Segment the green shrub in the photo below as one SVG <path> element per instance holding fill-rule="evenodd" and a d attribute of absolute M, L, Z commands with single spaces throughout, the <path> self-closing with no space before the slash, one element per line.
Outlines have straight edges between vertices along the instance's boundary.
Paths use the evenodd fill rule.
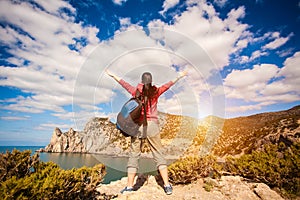
<path fill-rule="evenodd" d="M 1 154 L 1 176 L 6 178 L 2 178 L 0 190 L 0 199 L 90 199 L 100 194 L 96 193 L 96 188 L 99 183 L 101 183 L 105 174 L 105 165 L 99 164 L 91 168 L 83 167 L 78 169 L 64 170 L 57 165 L 51 162 L 44 163 L 38 160 L 35 160 L 30 157 L 30 151 L 18 152 L 14 151 L 11 153 Z M 16 158 L 12 157 L 16 154 Z"/>
<path fill-rule="evenodd" d="M 266 145 L 263 150 L 254 151 L 249 154 L 245 154 L 238 158 L 227 157 L 225 164 L 221 165 L 217 164 L 215 157 L 211 156 L 200 158 L 196 156 L 187 157 L 179 160 L 172 164 L 168 167 L 170 180 L 174 184 L 185 184 L 190 183 L 202 177 L 207 177 L 209 176 L 214 178 L 219 176 L 221 171 L 235 175 L 238 175 L 258 182 L 262 182 L 268 185 L 272 188 L 279 188 L 282 194 L 288 198 L 292 198 L 296 196 L 300 197 L 300 145 L 299 143 L 286 147 L 284 143 L 278 144 Z M 210 184 L 206 184 L 204 188 L 208 191 L 211 189 Z"/>
<path fill-rule="evenodd" d="M 196 180 L 201 177 L 215 177 L 219 176 L 220 167 L 216 162 L 216 158 L 212 156 L 208 156 L 200 158 L 200 157 L 195 156 L 191 156 L 179 160 L 169 166 L 168 169 L 170 181 L 174 184 L 185 184 L 190 183 Z"/>
<path fill-rule="evenodd" d="M 33 168 L 33 166 L 39 163 L 39 158 L 38 154 L 35 154 L 35 155 L 31 157 L 31 151 L 28 150 L 26 151 L 21 152 L 17 150 L 13 150 L 12 152 L 6 152 L 6 154 L 0 154 L 0 182 L 2 182 L 14 176 L 16 176 L 16 178 L 22 178 L 30 174 L 30 173 Z"/>
<path fill-rule="evenodd" d="M 299 168 L 300 164 L 300 144 L 295 144 L 287 148 L 282 142 L 278 145 L 271 145 L 265 146 L 264 151 L 254 151 L 250 154 L 246 154 L 238 158 L 231 158 L 233 157 L 227 159 L 227 166 L 226 170 L 234 174 L 243 176 L 247 178 L 265 183 L 271 187 L 277 187 L 283 189 L 285 193 L 300 196 L 300 172 Z"/>

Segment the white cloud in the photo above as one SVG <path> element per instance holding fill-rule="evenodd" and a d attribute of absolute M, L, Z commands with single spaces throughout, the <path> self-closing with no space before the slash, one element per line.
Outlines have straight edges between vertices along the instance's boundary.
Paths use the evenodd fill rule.
<path fill-rule="evenodd" d="M 165 0 L 163 4 L 163 10 L 159 12 L 161 15 L 164 15 L 165 11 L 166 12 L 171 8 L 175 7 L 179 2 L 179 0 Z"/>
<path fill-rule="evenodd" d="M 269 83 L 263 91 L 262 89 L 262 94 L 266 96 L 272 96 L 276 95 L 279 100 L 280 97 L 280 100 L 287 102 L 295 101 L 300 100 L 300 92 L 299 88 L 300 82 L 300 71 L 299 67 L 300 63 L 300 52 L 296 52 L 293 56 L 290 57 L 285 60 L 284 65 L 279 71 L 275 78 L 277 78 L 280 80 L 275 81 L 270 84 Z"/>
<path fill-rule="evenodd" d="M 254 61 L 253 60 L 267 54 L 266 52 L 262 52 L 259 50 L 255 50 L 257 51 L 252 52 L 252 54 L 250 58 L 250 61 Z"/>
<path fill-rule="evenodd" d="M 264 64 L 260 65 L 253 66 L 253 69 L 239 70 L 234 70 L 229 74 L 227 76 L 224 80 L 226 98 L 241 99 L 245 101 L 256 101 L 257 98 L 261 91 L 273 77 L 277 74 L 278 70 L 277 66 L 268 64 Z"/>
<path fill-rule="evenodd" d="M 284 63 L 284 67 L 282 68 L 281 69 L 278 75 L 278 76 L 282 76 L 285 78 L 281 80 L 286 86 L 291 88 L 291 91 L 295 92 L 296 94 L 300 95 L 299 87 L 300 83 L 300 68 L 299 70 L 300 62 L 300 52 L 296 52 L 294 55 L 286 59 Z"/>
<path fill-rule="evenodd" d="M 276 75 L 278 71 L 278 67 L 274 65 L 270 64 L 263 64 L 259 65 L 255 65 L 252 69 L 238 70 L 234 70 L 228 75 L 227 76 L 224 81 L 224 85 L 229 87 L 242 88 L 251 87 L 256 84 L 267 83 L 270 79 Z"/>
<path fill-rule="evenodd" d="M 91 27 L 82 27 L 81 24 L 73 22 L 73 16 L 63 18 L 46 12 L 39 9 L 28 3 L 14 4 L 8 1 L 1 1 L 1 8 L 7 8 L 1 10 L 0 19 L 7 22 L 9 25 L 5 27 L 1 27 L 1 36 L 1 40 L 12 48 L 8 51 L 20 59 L 25 59 L 31 61 L 31 66 L 36 67 L 41 66 L 50 73 L 58 73 L 62 75 L 66 78 L 74 77 L 80 65 L 84 62 L 84 57 L 88 54 L 91 47 L 86 47 L 80 46 L 80 43 L 74 39 L 86 38 L 88 45 L 92 46 L 98 44 L 98 39 L 96 36 L 98 29 Z M 70 50 L 67 45 L 72 45 L 78 48 L 77 51 Z M 17 27 L 26 33 L 25 35 L 13 27 Z M 8 10 L 13 10 L 16 12 L 11 12 Z M 17 44 L 21 41 L 21 45 Z M 54 6 L 51 3 L 50 6 Z M 5 38 L 11 38 L 8 40 Z M 10 34 L 14 37 L 9 36 Z"/>
<path fill-rule="evenodd" d="M 278 32 L 274 32 L 272 35 L 272 36 L 274 39 L 272 42 L 268 43 L 261 48 L 264 50 L 270 49 L 271 50 L 276 49 L 280 47 L 286 43 L 293 35 L 292 32 L 289 36 L 285 37 L 280 37 L 280 34 Z"/>
<path fill-rule="evenodd" d="M 249 43 L 254 46 L 261 46 L 259 49 L 255 50 L 250 54 L 252 55 L 239 55 L 240 51 L 237 51 L 235 61 L 237 63 L 245 64 L 243 63 L 249 63 L 260 57 L 269 55 L 271 50 L 277 49 L 282 46 L 287 42 L 288 42 L 293 35 L 295 34 L 291 33 L 286 37 L 281 37 L 279 32 L 275 31 L 277 32 L 269 32 L 265 33 L 261 36 L 254 37 L 250 32 L 246 38 L 247 39 L 239 40 L 236 46 L 240 46 L 241 48 L 240 49 L 247 47 Z M 284 57 L 292 54 L 292 53 L 294 49 L 289 48 L 289 49 L 280 50 L 275 52 L 281 57 Z"/>
<path fill-rule="evenodd" d="M 64 1 L 51 1 L 49 2 L 41 0 L 35 0 L 35 2 L 39 4 L 41 6 L 48 12 L 52 14 L 60 15 L 62 13 L 58 12 L 60 11 L 60 8 L 65 8 L 69 9 L 72 13 L 74 13 L 76 12 L 74 8 L 71 5 Z M 64 14 L 63 16 L 65 16 Z"/>
<path fill-rule="evenodd" d="M 126 0 L 112 0 L 114 4 L 121 6 L 122 5 L 126 2 L 128 1 Z"/>
<path fill-rule="evenodd" d="M 54 104 L 56 102 L 51 102 L 50 100 L 46 102 L 35 100 L 35 99 L 31 97 L 27 97 L 25 98 L 16 100 L 15 103 L 2 106 L 2 109 L 16 111 L 31 113 L 41 113 L 45 110 L 47 110 L 55 112 L 62 112 L 63 110 L 64 109 L 59 106 Z"/>
<path fill-rule="evenodd" d="M 238 63 L 242 64 L 251 62 L 258 58 L 260 58 L 262 56 L 268 55 L 268 53 L 260 50 L 255 50 L 257 51 L 253 51 L 250 57 L 246 56 L 241 56 L 237 59 L 237 63 Z"/>
<path fill-rule="evenodd" d="M 24 117 L 14 116 L 4 116 L 0 117 L 1 120 L 7 120 L 11 121 L 22 120 L 28 120 L 28 117 Z"/>
<path fill-rule="evenodd" d="M 294 48 L 287 48 L 289 49 L 284 49 L 276 52 L 280 57 L 284 57 L 292 55 L 294 52 Z"/>
<path fill-rule="evenodd" d="M 246 105 L 238 106 L 228 107 L 226 108 L 226 112 L 243 112 L 255 110 L 259 110 L 263 108 L 265 106 L 266 106 L 276 103 L 273 101 L 269 102 L 265 102 L 256 104 Z"/>
<path fill-rule="evenodd" d="M 69 124 L 65 124 L 49 123 L 42 123 L 44 124 L 40 124 L 38 127 L 34 127 L 35 130 L 53 130 L 57 127 L 64 132 L 68 130 L 73 127 L 73 126 Z"/>
<path fill-rule="evenodd" d="M 1 85 L 16 87 L 25 92 L 33 93 L 31 97 L 17 99 L 12 103 L 5 105 L 4 108 L 18 111 L 39 113 L 48 110 L 54 111 L 54 116 L 64 118 L 65 111 L 62 107 L 72 103 L 79 106 L 83 109 L 91 111 L 95 110 L 95 105 L 109 101 L 115 93 L 110 90 L 117 86 L 115 82 L 103 74 L 104 67 L 109 67 L 116 73 L 135 84 L 139 81 L 141 70 L 156 65 L 152 69 L 155 78 L 156 84 L 160 85 L 176 76 L 170 67 L 174 64 L 182 69 L 186 66 L 191 72 L 187 80 L 198 96 L 209 90 L 209 86 L 203 87 L 214 69 L 211 59 L 220 69 L 228 64 L 230 54 L 246 47 L 248 42 L 247 35 L 247 25 L 240 23 L 239 19 L 245 15 L 244 7 L 233 9 L 225 20 L 220 19 L 212 6 L 203 2 L 193 5 L 180 15 L 175 16 L 175 25 L 166 24 L 159 20 L 150 22 L 149 27 L 155 26 L 162 29 L 150 30 L 150 38 L 138 25 L 132 25 L 129 18 L 120 18 L 121 29 L 116 32 L 114 38 L 109 41 L 100 41 L 96 36 L 99 30 L 94 27 L 84 26 L 74 20 L 76 12 L 72 6 L 64 2 L 62 3 L 52 2 L 48 4 L 42 1 L 38 2 L 47 12 L 35 7 L 27 2 L 17 5 L 10 2 L 1 2 L 2 6 L 10 10 L 17 10 L 16 15 L 6 11 L 0 13 L 0 20 L 8 22 L 9 26 L 0 28 L 1 37 L 15 58 L 7 59 L 18 66 L 17 68 L 1 66 L 1 76 L 6 78 L 0 81 Z M 178 1 L 165 1 L 164 6 L 165 11 L 177 5 Z M 163 49 L 169 48 L 178 53 L 186 53 L 185 60 Z M 190 51 L 190 40 L 199 48 L 203 48 L 202 52 Z M 69 9 L 72 14 L 63 13 L 61 7 Z M 183 33 L 185 38 L 186 42 L 182 43 L 179 36 Z M 201 72 L 197 71 L 192 65 L 201 66 Z M 21 33 L 15 29 L 16 26 L 23 30 L 26 34 Z M 81 43 L 80 38 L 85 38 L 87 44 Z M 120 5 L 126 1 L 116 1 Z M 150 47 L 149 49 L 142 49 L 141 46 Z M 167 76 L 159 76 L 160 72 Z M 25 60 L 31 61 L 24 65 Z M 81 112 L 80 108 L 75 112 Z M 140 50 L 131 51 L 137 48 Z M 18 45 L 20 41 L 22 45 Z"/>
<path fill-rule="evenodd" d="M 253 69 L 237 70 L 233 70 L 224 80 L 225 89 L 226 97 L 229 99 L 240 99 L 244 101 L 253 104 L 244 106 L 230 107 L 226 109 L 229 112 L 243 112 L 249 110 L 259 110 L 264 106 L 271 105 L 277 103 L 282 103 L 298 101 L 300 100 L 300 93 L 299 89 L 300 81 L 300 71 L 298 66 L 300 65 L 300 52 L 296 52 L 292 57 L 286 59 L 282 68 L 280 68 L 274 65 L 268 64 L 255 65 Z"/>
<path fill-rule="evenodd" d="M 172 30 L 178 31 L 184 34 L 190 38 L 201 47 L 205 50 L 219 69 L 221 69 L 229 63 L 229 55 L 247 46 L 247 40 L 245 40 L 248 34 L 247 29 L 248 25 L 239 22 L 239 19 L 244 17 L 245 13 L 244 6 L 237 9 L 233 9 L 229 12 L 227 17 L 223 20 L 220 18 L 212 5 L 209 5 L 203 2 L 198 2 L 198 4 L 188 7 L 186 11 L 174 17 L 175 21 L 173 25 L 169 25 L 164 23 L 160 21 L 154 21 L 148 25 L 162 27 Z M 241 39 L 243 42 L 239 43 L 237 42 Z"/>
<path fill-rule="evenodd" d="M 198 96 L 210 89 L 212 90 L 208 92 L 214 93 L 214 88 L 218 88 L 218 91 L 221 91 L 219 86 L 211 87 L 203 87 L 207 78 L 211 78 L 212 73 L 215 69 L 212 59 L 221 69 L 229 63 L 229 55 L 234 52 L 246 47 L 248 42 L 247 38 L 249 33 L 246 30 L 248 26 L 239 22 L 239 19 L 243 17 L 245 12 L 243 7 L 231 11 L 225 20 L 220 19 L 212 6 L 204 4 L 193 5 L 180 15 L 175 16 L 175 24 L 169 25 L 159 20 L 154 20 L 148 24 L 151 39 L 142 32 L 137 32 L 134 34 L 121 35 L 125 32 L 118 32 L 114 40 L 110 41 L 109 46 L 105 47 L 105 52 L 118 52 L 124 53 L 123 50 L 129 50 L 120 57 L 119 57 L 110 65 L 111 69 L 121 77 L 125 75 L 125 79 L 134 84 L 139 81 L 140 73 L 137 69 L 142 68 L 150 64 L 155 65 L 169 66 L 175 64 L 180 67 L 187 66 L 195 69 L 193 65 L 201 66 L 200 71 L 193 71 L 187 78 L 194 92 L 195 90 Z M 135 41 L 133 45 L 142 44 L 149 45 L 155 51 L 140 49 L 135 52 L 131 52 L 131 41 Z M 171 50 L 182 56 L 186 60 L 184 61 L 171 56 L 163 52 L 158 51 L 157 48 L 166 48 Z M 157 83 L 164 83 L 169 77 L 156 76 L 161 80 L 157 80 Z M 135 29 L 140 27 L 131 25 L 122 31 Z M 196 51 L 190 46 L 191 42 L 201 50 Z M 112 80 L 105 78 L 105 82 L 113 84 Z M 129 24 L 129 19 L 121 21 L 125 24 Z M 122 42 L 126 40 L 129 44 Z M 203 83 L 198 81 L 203 79 Z M 162 73 L 167 75 L 169 73 Z"/>
<path fill-rule="evenodd" d="M 240 49 L 246 48 L 249 42 L 248 39 L 241 39 L 237 41 L 236 46 L 239 50 Z"/>
<path fill-rule="evenodd" d="M 58 74 L 49 74 L 43 70 L 35 69 L 32 67 L 8 67 L 0 66 L 1 73 L 1 77 L 6 77 L 6 79 L 1 79 L 0 82 L 1 85 L 6 85 L 11 86 L 22 89 L 22 90 L 31 92 L 36 93 L 44 93 L 53 94 L 56 96 L 60 94 L 68 95 L 72 95 L 72 87 L 73 81 L 68 81 L 60 78 Z"/>
<path fill-rule="evenodd" d="M 222 8 L 227 4 L 228 0 L 214 0 L 214 3 L 217 5 Z"/>
<path fill-rule="evenodd" d="M 154 20 L 148 23 L 149 35 L 145 33 L 141 27 L 131 24 L 131 18 L 120 18 L 121 28 L 115 32 L 114 37 L 107 41 L 99 41 L 97 34 L 99 30 L 95 27 L 83 25 L 83 22 L 75 22 L 76 10 L 66 2 L 54 2 L 36 1 L 43 9 L 26 2 L 15 4 L 9 1 L 0 1 L 0 21 L 5 21 L 7 25 L 0 27 L 0 40 L 14 57 L 5 60 L 18 67 L 0 66 L 1 74 L 0 85 L 18 88 L 32 95 L 28 97 L 8 99 L 2 102 L 2 109 L 24 112 L 40 113 L 46 110 L 54 111 L 53 115 L 61 119 L 67 119 L 75 115 L 88 117 L 97 113 L 102 116 L 102 110 L 98 110 L 96 105 L 110 102 L 112 97 L 118 95 L 112 89 L 121 90 L 113 80 L 102 73 L 107 66 L 116 74 L 135 84 L 139 81 L 142 70 L 151 69 L 155 78 L 155 84 L 160 85 L 176 77 L 173 65 L 181 70 L 186 69 L 190 72 L 186 81 L 195 94 L 199 103 L 204 92 L 212 95 L 222 93 L 222 84 L 214 85 L 208 82 L 218 75 L 216 71 L 229 64 L 230 55 L 238 53 L 252 42 L 272 41 L 264 46 L 261 50 L 257 50 L 246 56 L 241 56 L 242 63 L 251 61 L 267 54 L 266 50 L 278 48 L 288 41 L 292 34 L 284 38 L 277 32 L 269 32 L 260 37 L 256 38 L 248 30 L 248 25 L 241 22 L 246 13 L 244 7 L 232 9 L 223 20 L 212 6 L 204 1 L 190 1 L 186 3 L 187 9 L 174 17 L 174 24 L 168 24 L 160 20 Z M 285 100 L 297 98 L 296 88 L 298 83 L 298 77 L 288 78 L 298 62 L 299 55 L 295 54 L 292 58 L 286 60 L 285 66 L 281 70 L 275 65 L 263 64 L 255 66 L 248 70 L 234 70 L 224 80 L 227 97 L 242 99 L 249 102 L 254 101 L 261 106 L 265 102 L 273 102 L 267 94 L 278 99 Z M 175 113 L 181 111 L 174 99 L 162 99 L 162 105 L 174 105 L 167 109 Z M 162 13 L 177 5 L 179 1 L 165 1 Z M 72 104 L 82 108 L 70 113 L 63 108 Z M 113 2 L 122 6 L 126 1 L 118 0 Z M 289 91 L 294 91 L 294 94 L 283 91 L 286 84 Z M 62 8 L 67 9 L 71 12 L 63 12 Z M 278 76 L 286 77 L 277 81 Z M 181 90 L 189 91 L 185 87 Z M 189 101 L 183 97 L 182 101 Z M 226 3 L 225 0 L 218 3 Z M 195 50 L 195 46 L 200 49 Z"/>
<path fill-rule="evenodd" d="M 56 113 L 52 113 L 52 115 L 59 118 L 60 119 L 65 120 L 69 120 L 74 118 L 74 112 L 69 112 L 63 111 L 65 112 Z"/>
<path fill-rule="evenodd" d="M 275 82 L 271 84 L 266 85 L 266 87 L 262 89 L 261 93 L 265 96 L 272 96 L 277 95 L 284 94 L 288 91 L 292 91 L 291 90 L 290 86 L 285 84 L 281 81 L 276 81 L 278 82 Z"/>
<path fill-rule="evenodd" d="M 129 18 L 120 18 L 119 22 L 120 20 L 120 27 L 121 25 L 120 29 L 121 31 L 125 31 L 131 24 L 132 26 L 131 21 L 131 19 Z"/>
<path fill-rule="evenodd" d="M 36 1 L 44 10 L 28 2 L 14 3 L 10 1 L 0 1 L 0 21 L 5 21 L 6 26 L 0 26 L 0 42 L 9 47 L 8 52 L 14 56 L 6 60 L 12 64 L 14 64 L 18 67 L 0 66 L 1 76 L 0 85 L 18 88 L 27 93 L 32 93 L 31 97 L 23 98 L 16 98 L 14 102 L 1 107 L 5 109 L 23 112 L 40 113 L 46 110 L 57 112 L 64 111 L 61 107 L 72 103 L 74 85 L 77 73 L 92 49 L 100 42 L 96 36 L 98 32 L 98 28 L 87 26 L 83 26 L 81 22 L 75 23 L 75 9 L 69 4 L 63 1 L 52 1 L 54 2 Z M 62 8 L 68 9 L 71 13 L 63 12 Z M 82 44 L 81 40 L 85 40 Z"/>

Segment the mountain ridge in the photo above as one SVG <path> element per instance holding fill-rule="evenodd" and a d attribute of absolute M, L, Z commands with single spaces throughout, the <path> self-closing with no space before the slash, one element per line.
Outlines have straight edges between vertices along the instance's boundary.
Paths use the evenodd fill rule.
<path fill-rule="evenodd" d="M 241 154 L 244 150 L 244 153 L 249 153 L 253 150 L 260 149 L 266 144 L 283 142 L 288 146 L 295 142 L 300 142 L 299 140 L 300 128 L 299 130 L 300 118 L 300 106 L 295 106 L 293 108 L 281 111 L 273 112 L 269 112 L 257 114 L 245 117 L 241 117 L 225 120 L 223 128 L 223 132 L 214 148 L 213 153 L 219 156 L 223 156 L 227 154 L 232 154 L 236 155 Z M 244 144 L 247 143 L 243 148 L 238 146 Z M 248 148 L 244 147 L 247 146 Z"/>
<path fill-rule="evenodd" d="M 299 142 L 300 132 L 299 128 L 300 120 L 300 105 L 282 111 L 261 113 L 253 115 L 227 119 L 214 116 L 209 116 L 201 120 L 190 117 L 183 116 L 164 113 L 159 113 L 160 131 L 162 142 L 165 147 L 165 152 L 170 158 L 175 158 L 198 154 L 201 149 L 206 153 L 211 153 L 219 157 L 223 157 L 229 155 L 240 155 L 244 153 L 248 153 L 253 150 L 262 148 L 264 144 L 283 142 L 287 144 L 295 142 Z M 89 153 L 96 153 L 113 155 L 118 156 L 127 156 L 129 151 L 130 138 L 125 138 L 116 128 L 115 124 L 108 120 L 110 118 L 102 118 L 94 117 L 87 122 L 83 131 L 74 131 L 71 127 L 69 131 L 62 133 L 60 129 L 56 127 L 53 133 L 50 143 L 41 151 L 52 152 L 66 152 Z M 143 156 L 151 156 L 149 153 L 150 149 L 149 146 L 145 145 Z"/>

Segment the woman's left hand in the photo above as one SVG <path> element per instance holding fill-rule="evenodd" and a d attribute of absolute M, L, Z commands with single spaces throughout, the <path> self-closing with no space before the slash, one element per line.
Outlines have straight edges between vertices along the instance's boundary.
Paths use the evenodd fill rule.
<path fill-rule="evenodd" d="M 179 77 L 181 78 L 185 76 L 187 76 L 188 72 L 186 71 L 181 71 L 183 72 L 179 72 Z"/>

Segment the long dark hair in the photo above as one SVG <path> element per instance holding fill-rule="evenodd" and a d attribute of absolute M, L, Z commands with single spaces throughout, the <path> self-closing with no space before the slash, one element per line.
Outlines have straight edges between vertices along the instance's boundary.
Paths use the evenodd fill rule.
<path fill-rule="evenodd" d="M 150 104 L 150 108 L 151 106 L 151 99 L 155 96 L 157 92 L 157 88 L 156 87 L 152 85 L 152 74 L 150 72 L 146 72 L 142 74 L 142 82 L 144 85 L 143 84 L 143 89 L 142 93 L 144 97 L 144 99 L 146 103 L 149 102 Z"/>

